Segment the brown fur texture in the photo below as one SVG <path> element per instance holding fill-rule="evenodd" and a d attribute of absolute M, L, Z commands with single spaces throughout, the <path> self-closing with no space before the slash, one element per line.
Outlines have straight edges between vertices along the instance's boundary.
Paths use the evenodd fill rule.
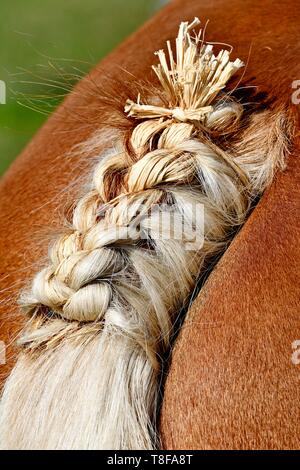
<path fill-rule="evenodd" d="M 298 246 L 299 168 L 297 156 L 300 143 L 297 135 L 286 173 L 280 174 L 210 277 L 191 308 L 175 346 L 165 388 L 161 419 L 161 432 L 165 448 L 236 448 L 299 448 L 299 390 L 300 369 L 291 362 L 291 342 L 300 337 L 298 271 L 300 254 Z M 292 82 L 300 78 L 298 33 L 300 8 L 298 2 L 289 0 L 282 5 L 272 0 L 232 0 L 229 9 L 227 1 L 180 0 L 172 2 L 109 56 L 77 86 L 3 177 L 0 184 L 0 212 L 1 326 L 0 339 L 9 345 L 22 325 L 23 320 L 14 304 L 20 288 L 38 268 L 34 264 L 45 255 L 48 244 L 42 234 L 55 229 L 62 222 L 57 209 L 68 186 L 68 198 L 72 201 L 77 193 L 76 185 L 69 187 L 70 180 L 80 176 L 92 162 L 87 159 L 83 162 L 80 155 L 68 158 L 64 156 L 75 145 L 87 139 L 94 130 L 105 126 L 108 102 L 117 100 L 122 108 L 127 94 L 113 78 L 128 82 L 135 80 L 122 69 L 129 70 L 135 77 L 153 79 L 149 72 L 153 50 L 160 48 L 169 37 L 174 37 L 179 21 L 197 16 L 203 21 L 210 19 L 206 40 L 228 42 L 234 46 L 236 56 L 244 58 L 250 55 L 242 85 L 259 85 L 259 92 L 267 95 L 253 98 L 276 110 L 286 106 L 298 120 L 298 107 L 291 103 Z M 3 379 L 13 364 L 13 349 L 8 346 L 8 363 L 0 369 Z M 127 125 L 125 120 L 115 124 Z"/>

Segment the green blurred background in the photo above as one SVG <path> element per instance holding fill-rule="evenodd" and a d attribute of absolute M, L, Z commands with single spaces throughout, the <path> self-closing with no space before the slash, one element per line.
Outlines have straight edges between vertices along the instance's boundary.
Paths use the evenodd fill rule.
<path fill-rule="evenodd" d="M 0 5 L 1 24 L 0 28 L 0 80 L 6 84 L 6 104 L 0 104 L 0 176 L 4 171 L 18 154 L 76 81 L 111 50 L 155 12 L 166 0 L 15 0 L 1 0 Z"/>

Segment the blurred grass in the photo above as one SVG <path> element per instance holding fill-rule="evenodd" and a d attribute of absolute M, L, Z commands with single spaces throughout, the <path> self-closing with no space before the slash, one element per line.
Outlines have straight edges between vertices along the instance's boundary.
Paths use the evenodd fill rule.
<path fill-rule="evenodd" d="M 84 0 L 43 0 L 1 0 L 0 59 L 0 79 L 6 83 L 7 89 L 6 105 L 0 105 L 0 173 L 1 175 L 42 124 L 55 105 L 59 103 L 66 92 L 63 88 L 63 84 L 55 89 L 50 86 L 52 80 L 62 83 L 62 73 L 66 75 L 67 88 L 75 82 L 69 79 L 70 74 L 74 72 L 76 66 L 80 69 L 80 75 L 84 74 L 104 56 L 147 19 L 165 0 Z M 22 106 L 18 101 L 33 107 L 37 104 L 41 107 L 41 112 Z M 36 100 L 38 96 L 44 96 L 40 103 Z M 30 104 L 31 96 L 35 97 Z M 55 67 L 50 66 L 54 63 Z"/>

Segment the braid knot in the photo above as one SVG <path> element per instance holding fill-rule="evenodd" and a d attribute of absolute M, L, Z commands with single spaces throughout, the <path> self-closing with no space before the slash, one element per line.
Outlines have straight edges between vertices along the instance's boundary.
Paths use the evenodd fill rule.
<path fill-rule="evenodd" d="M 39 273 L 34 280 L 30 296 L 24 302 L 29 312 L 37 311 L 42 304 L 66 320 L 82 322 L 106 322 L 124 326 L 124 320 L 117 312 L 126 310 L 127 326 L 131 321 L 136 335 L 138 323 L 143 331 L 155 331 L 154 342 L 170 336 L 173 311 L 180 290 L 180 302 L 184 302 L 194 284 L 207 250 L 212 250 L 210 238 L 223 237 L 228 220 L 228 207 L 235 224 L 242 223 L 248 201 L 241 190 L 243 171 L 205 138 L 206 133 L 218 130 L 220 134 L 228 133 L 235 127 L 242 113 L 241 105 L 218 94 L 228 79 L 242 65 L 241 61 L 230 62 L 228 51 L 223 51 L 215 58 L 211 46 L 201 43 L 199 34 L 193 41 L 188 31 L 198 23 L 197 18 L 190 26 L 186 22 L 181 25 L 177 42 L 177 64 L 174 59 L 168 42 L 170 71 L 163 50 L 158 53 L 160 64 L 154 69 L 169 100 L 169 108 L 139 104 L 128 100 L 125 109 L 128 115 L 142 121 L 133 130 L 130 142 L 134 158 L 125 151 L 102 159 L 95 169 L 92 190 L 78 202 L 73 215 L 73 231 L 61 237 L 52 248 L 50 254 L 52 265 Z M 186 250 L 187 241 L 192 238 L 195 224 L 192 211 L 185 219 L 185 230 L 179 239 L 167 239 L 159 222 L 170 215 L 170 206 L 173 210 L 172 217 L 180 226 L 180 218 L 195 201 L 205 204 L 211 230 L 206 236 L 202 249 Z M 161 207 L 161 214 L 149 214 L 154 205 Z M 168 287 L 167 293 L 161 289 L 160 281 L 163 277 Z M 173 249 L 176 253 L 176 262 L 172 263 Z M 167 259 L 166 253 L 170 253 L 171 260 Z M 171 201 L 163 207 L 163 201 Z M 141 315 L 141 309 L 148 314 Z"/>

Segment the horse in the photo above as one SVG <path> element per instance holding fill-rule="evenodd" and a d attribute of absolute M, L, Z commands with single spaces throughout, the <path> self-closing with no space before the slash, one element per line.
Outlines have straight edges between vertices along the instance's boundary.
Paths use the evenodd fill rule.
<path fill-rule="evenodd" d="M 261 116 L 259 120 L 253 123 L 252 135 L 257 134 L 254 151 L 258 152 L 263 142 L 275 153 L 282 153 L 277 144 L 289 148 L 289 156 L 284 157 L 286 169 L 277 171 L 275 178 L 247 219 L 222 256 L 206 270 L 197 293 L 193 291 L 193 302 L 188 302 L 185 318 L 165 358 L 160 390 L 149 393 L 163 394 L 161 407 L 153 413 L 152 419 L 159 434 L 148 443 L 148 437 L 138 435 L 134 443 L 128 441 L 128 429 L 125 425 L 119 443 L 122 448 L 150 448 L 155 445 L 167 449 L 295 449 L 299 447 L 299 367 L 291 360 L 294 341 L 299 339 L 299 290 L 297 279 L 299 257 L 298 236 L 299 166 L 297 162 L 299 136 L 297 131 L 299 112 L 293 98 L 295 90 L 294 84 L 300 74 L 297 59 L 300 47 L 297 38 L 299 4 L 293 0 L 286 0 L 284 7 L 275 1 L 231 0 L 230 9 L 224 0 L 213 0 L 208 4 L 198 0 L 174 0 L 168 4 L 81 80 L 8 170 L 0 182 L 1 228 L 0 238 L 1 294 L 2 298 L 0 339 L 7 345 L 7 363 L 1 366 L 2 385 L 15 366 L 16 354 L 15 339 L 24 328 L 28 318 L 20 312 L 16 299 L 28 281 L 43 263 L 48 249 L 45 232 L 60 232 L 63 218 L 59 211 L 67 199 L 66 217 L 73 213 L 74 205 L 97 162 L 94 157 L 107 149 L 107 141 L 119 133 L 130 137 L 136 124 L 124 115 L 124 105 L 129 98 L 133 104 L 139 91 L 146 93 L 155 80 L 151 67 L 154 51 L 162 48 L 167 40 L 175 37 L 180 21 L 198 17 L 204 22 L 209 19 L 205 34 L 205 42 L 231 44 L 236 57 L 241 57 L 246 63 L 242 78 L 232 89 L 244 99 L 252 85 L 260 91 L 249 97 L 249 116 Z M 100 372 L 87 342 L 85 356 L 80 349 L 76 357 L 78 367 L 86 368 L 96 381 Z M 92 416 L 95 411 L 93 401 L 81 397 L 78 415 Z M 7 444 L 9 448 L 48 447 L 38 441 L 22 444 L 21 439 Z M 24 360 L 18 378 L 23 375 L 25 390 L 30 390 L 26 375 L 30 366 Z M 60 355 L 66 387 L 72 371 Z M 11 407 L 17 416 L 23 405 L 8 388 L 13 397 Z M 109 182 L 107 191 L 115 192 L 120 181 L 117 174 Z M 87 436 L 83 448 L 96 447 L 93 436 Z M 67 444 L 67 448 L 78 447 L 73 434 Z M 52 441 L 48 446 L 64 448 L 64 442 Z M 27 409 L 39 405 L 28 397 Z M 70 404 L 65 396 L 64 410 L 67 416 Z M 139 89 L 138 83 L 147 77 L 148 82 Z M 117 401 L 118 389 L 110 391 Z M 39 347 L 32 357 L 38 361 Z M 48 419 L 51 424 L 52 417 L 48 409 Z M 107 162 L 115 156 L 107 154 Z"/>

